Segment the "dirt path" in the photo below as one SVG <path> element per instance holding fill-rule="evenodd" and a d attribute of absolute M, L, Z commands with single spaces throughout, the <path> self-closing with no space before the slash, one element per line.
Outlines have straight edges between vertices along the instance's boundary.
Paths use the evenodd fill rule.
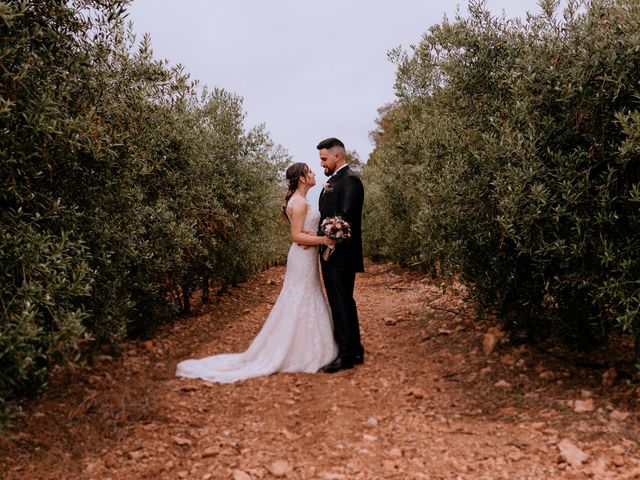
<path fill-rule="evenodd" d="M 476 320 L 471 303 L 463 301 L 464 289 L 459 286 L 444 292 L 430 280 L 392 265 L 371 264 L 357 282 L 357 296 L 367 357 L 364 365 L 332 375 L 279 374 L 226 386 L 172 377 L 177 362 L 185 357 L 244 350 L 259 329 L 280 289 L 284 268 L 273 268 L 160 333 L 153 344 L 132 344 L 123 358 L 100 357 L 96 364 L 73 374 L 59 374 L 49 394 L 28 407 L 12 439 L 0 442 L 0 473 L 5 479 L 271 479 L 525 479 L 640 478 L 638 399 L 625 383 L 603 368 L 568 365 L 561 352 L 546 354 L 500 341 L 488 356 L 482 347 L 489 324 Z"/>

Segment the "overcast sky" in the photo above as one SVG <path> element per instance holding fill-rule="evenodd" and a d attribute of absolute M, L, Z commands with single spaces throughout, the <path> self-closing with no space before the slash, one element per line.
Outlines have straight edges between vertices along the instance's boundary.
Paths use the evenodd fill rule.
<path fill-rule="evenodd" d="M 284 146 L 296 161 L 308 162 L 319 175 L 318 184 L 324 183 L 315 147 L 319 140 L 332 136 L 338 137 L 365 162 L 372 149 L 368 133 L 374 129 L 378 108 L 394 99 L 395 66 L 387 60 L 387 52 L 398 45 L 406 48 L 418 42 L 428 27 L 441 21 L 444 15 L 453 18 L 459 4 L 461 11 L 466 11 L 467 1 L 441 0 L 183 0 L 134 0 L 129 8 L 129 17 L 139 38 L 146 32 L 150 34 L 155 57 L 166 59 L 172 64 L 180 63 L 191 76 L 211 88 L 219 86 L 244 98 L 247 129 L 263 122 L 275 142 Z M 536 0 L 487 0 L 487 6 L 496 14 L 506 13 L 507 17 L 523 16 L 528 12 L 540 12 Z M 310 198 L 317 198 L 319 187 L 310 193 Z"/>

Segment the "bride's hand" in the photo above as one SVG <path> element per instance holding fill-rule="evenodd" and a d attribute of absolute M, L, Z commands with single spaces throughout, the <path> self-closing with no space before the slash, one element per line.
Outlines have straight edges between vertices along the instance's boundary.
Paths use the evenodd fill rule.
<path fill-rule="evenodd" d="M 330 248 L 334 248 L 336 243 L 336 241 L 325 236 L 321 238 L 323 238 L 323 242 L 322 244 Z M 307 249 L 311 248 L 311 245 L 303 245 L 302 248 L 306 250 Z M 316 233 L 314 232 L 309 232 L 305 231 L 302 233 L 305 233 L 311 235 L 316 235 Z"/>
<path fill-rule="evenodd" d="M 328 247 L 332 249 L 335 247 L 336 241 L 326 236 L 324 237 L 323 238 L 323 244 Z"/>

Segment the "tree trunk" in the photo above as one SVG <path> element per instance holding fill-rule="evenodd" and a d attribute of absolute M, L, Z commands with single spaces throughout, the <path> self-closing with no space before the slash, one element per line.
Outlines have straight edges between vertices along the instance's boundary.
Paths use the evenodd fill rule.
<path fill-rule="evenodd" d="M 203 279 L 202 290 L 201 299 L 204 304 L 209 303 L 209 278 L 210 277 L 206 276 Z"/>

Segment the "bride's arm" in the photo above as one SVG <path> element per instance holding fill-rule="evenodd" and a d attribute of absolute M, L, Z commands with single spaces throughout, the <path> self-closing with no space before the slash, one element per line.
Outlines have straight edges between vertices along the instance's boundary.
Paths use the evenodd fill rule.
<path fill-rule="evenodd" d="M 291 231 L 291 238 L 292 242 L 301 245 L 321 245 L 334 246 L 336 242 L 326 237 L 313 235 L 303 231 L 304 221 L 308 207 L 307 202 L 295 201 L 291 203 L 290 209 Z"/>

